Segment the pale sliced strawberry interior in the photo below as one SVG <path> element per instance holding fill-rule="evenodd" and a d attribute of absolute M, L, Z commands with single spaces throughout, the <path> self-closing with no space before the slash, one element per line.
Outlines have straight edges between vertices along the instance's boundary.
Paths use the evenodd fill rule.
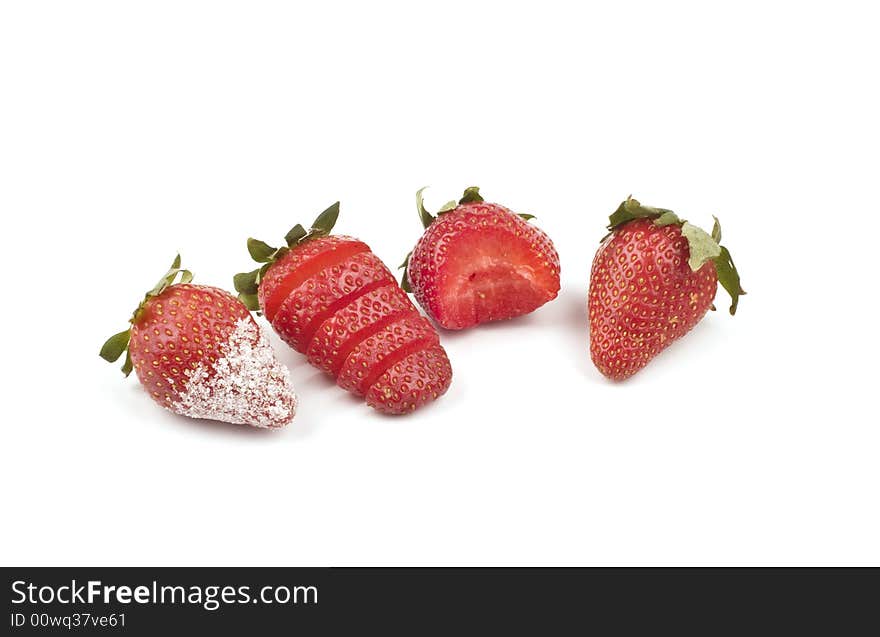
<path fill-rule="evenodd" d="M 558 282 L 537 254 L 524 242 L 507 234 L 484 234 L 480 236 L 462 237 L 450 249 L 443 267 L 444 274 L 440 287 L 441 323 L 449 327 L 458 328 L 489 321 L 511 318 L 533 311 L 554 297 L 558 289 Z"/>

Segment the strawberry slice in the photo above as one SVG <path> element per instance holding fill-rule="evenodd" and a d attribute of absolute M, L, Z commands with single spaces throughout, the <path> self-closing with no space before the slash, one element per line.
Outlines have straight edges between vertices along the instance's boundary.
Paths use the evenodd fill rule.
<path fill-rule="evenodd" d="M 351 351 L 341 369 L 337 379 L 339 386 L 362 397 L 383 372 L 390 366 L 422 348 L 439 343 L 438 335 L 429 321 L 420 315 L 413 313 L 385 326 L 378 332 L 358 343 Z"/>
<path fill-rule="evenodd" d="M 369 251 L 368 245 L 347 237 L 331 237 L 322 245 L 305 243 L 302 249 L 289 254 L 289 257 L 279 262 L 278 266 L 268 270 L 264 278 L 266 285 L 261 287 L 260 300 L 268 320 L 272 322 L 278 309 L 284 300 L 304 281 L 315 274 L 327 271 L 354 254 Z"/>
<path fill-rule="evenodd" d="M 367 289 L 374 289 L 394 282 L 393 276 L 385 265 L 371 251 L 357 253 L 312 274 L 304 280 L 299 279 L 299 285 L 294 288 L 287 287 L 287 295 L 280 305 L 271 321 L 272 325 L 292 348 L 305 354 L 313 335 L 323 322 Z"/>
<path fill-rule="evenodd" d="M 420 349 L 386 369 L 367 392 L 366 398 L 369 405 L 384 413 L 397 414 L 410 412 L 422 405 L 433 400 L 446 391 L 448 384 L 447 379 L 451 377 L 451 367 L 443 349 L 438 343 L 429 347 Z"/>
<path fill-rule="evenodd" d="M 307 354 L 309 362 L 316 367 L 336 376 L 349 353 L 358 343 L 381 330 L 385 326 L 403 317 L 414 314 L 415 310 L 404 292 L 393 282 L 380 288 L 371 290 L 360 295 L 321 324 L 311 340 Z"/>

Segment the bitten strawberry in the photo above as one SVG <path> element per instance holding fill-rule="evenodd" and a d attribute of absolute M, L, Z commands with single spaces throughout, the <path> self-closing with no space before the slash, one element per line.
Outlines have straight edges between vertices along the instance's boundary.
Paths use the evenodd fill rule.
<path fill-rule="evenodd" d="M 713 305 L 718 282 L 733 298 L 729 313 L 735 313 L 740 296 L 745 294 L 740 285 L 740 279 L 727 248 L 720 245 L 721 229 L 717 217 L 711 234 L 679 218 L 672 211 L 644 206 L 634 199 L 628 197 L 610 217 L 609 234 L 600 245 L 593 262 L 589 289 L 590 349 L 592 360 L 602 374 L 613 380 L 623 380 L 636 373 L 660 352 L 693 328 Z"/>
<path fill-rule="evenodd" d="M 291 347 L 307 356 L 310 363 L 335 378 L 339 386 L 366 399 L 367 403 L 381 412 L 392 414 L 408 413 L 445 393 L 451 381 L 451 367 L 434 328 L 418 311 L 387 268 L 365 243 L 350 237 L 329 235 L 340 213 L 338 202 L 318 216 L 308 231 L 298 224 L 285 236 L 286 246 L 277 249 L 255 239 L 248 239 L 248 249 L 253 259 L 263 265 L 254 271 L 236 275 L 233 280 L 240 299 L 252 310 L 261 310 L 274 329 Z"/>
<path fill-rule="evenodd" d="M 451 201 L 441 208 L 435 217 L 425 210 L 421 189 L 417 194 L 417 206 L 425 231 L 401 267 L 405 269 L 402 279 L 403 288 L 413 292 L 418 302 L 437 323 L 446 329 L 462 329 L 486 322 L 511 318 L 529 313 L 556 297 L 560 287 L 560 267 L 558 255 L 551 241 L 543 231 L 528 222 L 534 216 L 515 213 L 501 205 L 485 202 L 477 187 L 469 187 L 459 202 Z"/>
<path fill-rule="evenodd" d="M 127 350 L 123 371 L 127 377 L 133 368 L 141 383 L 155 401 L 172 412 L 190 417 L 211 419 L 266 428 L 282 427 L 292 420 L 297 405 L 287 369 L 277 360 L 265 335 L 242 302 L 227 292 L 215 287 L 190 284 L 192 273 L 181 269 L 179 255 L 170 269 L 146 295 L 130 319 L 131 328 L 113 336 L 102 347 L 100 356 L 113 363 Z"/>

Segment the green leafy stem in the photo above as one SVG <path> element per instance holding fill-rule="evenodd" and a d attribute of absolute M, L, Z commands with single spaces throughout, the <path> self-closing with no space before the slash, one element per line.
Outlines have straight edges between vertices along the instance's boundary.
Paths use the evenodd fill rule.
<path fill-rule="evenodd" d="M 141 317 L 145 305 L 149 299 L 159 296 L 169 287 L 175 284 L 176 278 L 180 277 L 179 283 L 183 284 L 192 282 L 193 276 L 189 270 L 181 269 L 181 258 L 179 253 L 173 261 L 171 267 L 152 289 L 145 294 L 144 298 L 132 314 L 129 323 L 133 324 Z M 129 350 L 130 337 L 131 333 L 129 328 L 110 337 L 102 346 L 99 355 L 108 362 L 116 362 L 124 352 L 126 357 L 121 369 L 126 377 L 132 372 L 132 363 Z"/>
<path fill-rule="evenodd" d="M 247 238 L 247 249 L 253 260 L 262 265 L 255 270 L 234 275 L 233 282 L 235 290 L 239 293 L 238 297 L 250 311 L 259 311 L 258 290 L 259 285 L 271 265 L 295 247 L 315 238 L 329 235 L 336 223 L 339 214 L 340 202 L 337 201 L 319 214 L 307 231 L 301 224 L 296 224 L 285 236 L 285 246 L 278 248 L 270 246 L 264 242 L 253 238 Z"/>

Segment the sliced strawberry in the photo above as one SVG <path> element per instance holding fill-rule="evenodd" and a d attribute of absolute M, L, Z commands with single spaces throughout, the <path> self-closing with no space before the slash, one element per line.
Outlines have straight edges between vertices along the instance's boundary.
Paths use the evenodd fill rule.
<path fill-rule="evenodd" d="M 336 376 L 352 349 L 361 341 L 378 332 L 387 325 L 399 319 L 417 312 L 405 294 L 393 280 L 390 284 L 367 292 L 359 296 L 322 323 L 315 332 L 307 352 L 309 363 Z"/>
<path fill-rule="evenodd" d="M 405 358 L 416 351 L 439 343 L 438 335 L 428 320 L 416 313 L 412 313 L 384 327 L 378 332 L 358 343 L 351 351 L 341 369 L 337 378 L 337 385 L 359 396 L 363 396 L 366 391 L 389 366 Z"/>
<path fill-rule="evenodd" d="M 386 266 L 371 252 L 359 252 L 331 266 L 317 272 L 301 282 L 297 288 L 291 290 L 281 304 L 271 322 L 273 327 L 291 347 L 302 353 L 306 353 L 314 331 L 330 316 L 367 290 L 394 283 L 393 276 Z M 319 243 L 324 240 L 316 240 L 312 243 Z"/>
<path fill-rule="evenodd" d="M 396 415 L 410 412 L 427 402 L 434 400 L 445 392 L 451 383 L 452 371 L 444 350 L 438 343 L 427 348 L 420 349 L 400 361 L 393 364 L 380 375 L 367 392 L 366 399 L 368 404 L 381 412 Z"/>
<path fill-rule="evenodd" d="M 420 371 L 413 395 L 397 390 L 399 404 L 395 406 L 394 400 L 376 399 L 371 403 L 389 413 L 405 413 L 444 392 L 451 379 L 449 362 L 433 326 L 421 316 L 407 294 L 401 289 L 386 266 L 360 240 L 329 236 L 338 215 L 338 202 L 320 214 L 308 231 L 298 224 L 285 236 L 286 246 L 275 248 L 254 239 L 248 239 L 248 251 L 261 266 L 253 271 L 236 275 L 234 279 L 239 298 L 253 311 L 262 309 L 278 334 L 295 349 L 307 355 L 310 363 L 335 377 L 341 387 L 363 397 L 373 385 L 381 385 L 380 378 L 394 379 L 401 364 L 417 365 Z"/>
<path fill-rule="evenodd" d="M 314 275 L 333 268 L 355 254 L 369 251 L 369 247 L 364 243 L 348 237 L 325 237 L 320 241 L 313 241 L 303 244 L 302 248 L 295 251 L 289 251 L 275 262 L 272 268 L 267 272 L 259 289 L 260 303 L 268 320 L 272 322 L 282 302 L 305 281 Z"/>

